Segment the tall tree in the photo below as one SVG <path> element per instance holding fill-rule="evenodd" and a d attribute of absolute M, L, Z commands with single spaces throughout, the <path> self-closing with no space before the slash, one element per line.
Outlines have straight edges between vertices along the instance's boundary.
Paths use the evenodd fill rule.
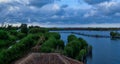
<path fill-rule="evenodd" d="M 27 24 L 21 24 L 21 28 L 20 26 L 21 30 L 21 32 L 27 34 L 28 32 Z"/>

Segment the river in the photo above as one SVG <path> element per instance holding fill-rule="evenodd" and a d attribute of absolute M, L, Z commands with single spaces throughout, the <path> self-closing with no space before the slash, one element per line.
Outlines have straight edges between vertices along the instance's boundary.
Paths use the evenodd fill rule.
<path fill-rule="evenodd" d="M 93 48 L 92 51 L 92 57 L 88 57 L 87 60 L 86 64 L 120 64 L 120 40 L 113 40 L 109 38 L 104 38 L 90 37 L 85 36 L 81 35 L 75 34 L 77 37 L 81 37 L 85 39 L 88 43 L 90 46 L 91 44 Z M 56 31 L 54 32 L 59 32 L 61 36 L 61 38 L 65 43 L 66 45 L 67 41 L 67 36 L 71 34 L 71 33 L 68 32 L 77 32 L 78 34 L 78 32 L 82 33 L 86 34 L 84 33 L 88 34 L 97 35 L 95 34 L 100 35 L 104 35 L 109 36 L 109 32 L 111 31 L 82 31 L 78 30 L 80 31 L 76 30 L 77 31 L 73 30 L 68 30 L 70 31 Z M 67 33 L 64 33 L 65 32 Z"/>

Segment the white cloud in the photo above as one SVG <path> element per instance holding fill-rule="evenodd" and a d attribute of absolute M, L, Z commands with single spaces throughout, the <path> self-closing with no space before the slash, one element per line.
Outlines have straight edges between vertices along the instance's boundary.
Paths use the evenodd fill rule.
<path fill-rule="evenodd" d="M 83 18 L 84 16 L 85 18 L 95 16 L 97 13 L 97 11 L 93 10 L 91 10 L 85 14 L 84 14 Z"/>
<path fill-rule="evenodd" d="M 14 12 L 15 11 L 19 11 L 21 9 L 17 6 L 10 6 L 8 10 L 9 11 Z"/>
<path fill-rule="evenodd" d="M 11 0 L 0 0 L 0 3 L 6 3 L 11 2 Z"/>
<path fill-rule="evenodd" d="M 0 0 L 0 3 L 3 3 L 1 4 L 6 3 L 19 3 L 25 5 L 30 3 L 30 0 Z"/>

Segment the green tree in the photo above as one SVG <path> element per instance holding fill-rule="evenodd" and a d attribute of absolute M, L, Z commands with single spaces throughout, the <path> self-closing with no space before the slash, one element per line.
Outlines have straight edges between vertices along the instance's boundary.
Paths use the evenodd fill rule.
<path fill-rule="evenodd" d="M 68 39 L 68 42 L 78 39 L 77 38 L 75 35 L 71 34 L 70 36 L 69 34 L 67 41 Z"/>
<path fill-rule="evenodd" d="M 29 33 L 35 34 L 36 33 L 44 33 L 48 32 L 47 29 L 39 28 L 31 28 L 29 31 Z"/>
<path fill-rule="evenodd" d="M 85 57 L 87 53 L 86 49 L 82 49 L 79 53 L 78 57 L 77 55 L 77 60 L 82 61 L 86 60 L 85 59 Z"/>
<path fill-rule="evenodd" d="M 3 30 L 0 30 L 0 39 L 6 40 L 10 37 L 9 36 L 7 32 Z"/>
<path fill-rule="evenodd" d="M 28 32 L 27 24 L 21 24 L 20 28 L 22 33 L 23 33 L 27 34 Z"/>
<path fill-rule="evenodd" d="M 66 55 L 70 55 L 70 57 L 75 58 L 77 56 L 75 55 L 79 55 L 78 54 L 81 49 L 81 42 L 74 40 L 70 42 L 66 45 L 65 49 L 66 54 L 67 53 Z M 67 48 L 74 50 L 70 53 L 66 51 Z M 73 53 L 72 54 L 72 55 L 69 54 Z"/>

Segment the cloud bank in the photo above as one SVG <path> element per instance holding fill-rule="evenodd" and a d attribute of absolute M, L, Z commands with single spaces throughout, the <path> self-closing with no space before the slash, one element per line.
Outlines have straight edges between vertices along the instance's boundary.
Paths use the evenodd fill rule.
<path fill-rule="evenodd" d="M 53 25 L 57 27 L 57 26 L 62 27 L 64 25 L 68 26 L 79 25 L 89 26 L 94 25 L 97 27 L 97 25 L 100 26 L 99 24 L 103 25 L 107 25 L 110 26 L 114 25 L 118 23 L 119 24 L 120 22 L 120 5 L 120 1 L 118 0 L 0 0 L 0 23 L 18 23 L 22 23 L 33 24 L 37 23 L 42 26 L 49 26 Z"/>

